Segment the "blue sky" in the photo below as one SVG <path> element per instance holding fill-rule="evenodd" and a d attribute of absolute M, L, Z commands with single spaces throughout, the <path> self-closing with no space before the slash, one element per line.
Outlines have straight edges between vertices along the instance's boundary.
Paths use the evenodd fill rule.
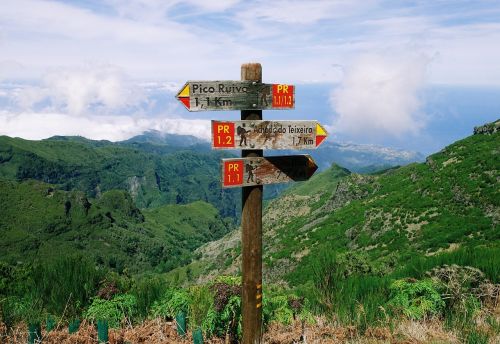
<path fill-rule="evenodd" d="M 154 0 L 103 0 L 69 1 L 7 0 L 0 2 L 0 134 L 38 139 L 54 135 L 82 135 L 90 138 L 120 140 L 150 129 L 207 137 L 209 133 L 207 119 L 238 118 L 237 113 L 188 113 L 173 100 L 173 95 L 185 80 L 239 79 L 240 64 L 252 61 L 262 62 L 264 81 L 297 84 L 297 110 L 265 113 L 268 118 L 295 119 L 319 119 L 328 126 L 333 139 L 380 144 L 431 152 L 471 132 L 471 126 L 500 117 L 500 1 L 380 1 L 376 0 L 284 1 L 192 0 L 176 1 Z"/>

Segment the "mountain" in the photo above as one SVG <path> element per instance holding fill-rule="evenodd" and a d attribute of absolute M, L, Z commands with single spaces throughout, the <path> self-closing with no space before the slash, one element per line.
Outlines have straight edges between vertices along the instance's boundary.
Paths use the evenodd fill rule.
<path fill-rule="evenodd" d="M 396 166 L 401 166 L 416 162 L 421 162 L 426 159 L 421 153 L 417 152 L 369 144 L 362 144 L 339 142 L 334 142 L 330 139 L 315 150 L 307 151 L 315 160 L 320 170 L 326 169 L 334 163 L 349 169 L 354 172 L 364 173 L 368 173 Z M 159 146 L 181 147 L 193 150 L 209 151 L 212 148 L 208 142 L 189 135 L 185 135 L 167 134 L 152 130 L 119 143 L 132 145 L 149 144 Z M 281 155 L 304 154 L 304 151 L 288 150 L 274 151 L 266 151 L 266 155 Z M 240 150 L 230 150 L 229 152 L 235 155 L 240 155 Z"/>
<path fill-rule="evenodd" d="M 208 241 L 216 240 L 230 231 L 232 222 L 239 214 L 239 192 L 220 189 L 219 170 L 220 158 L 231 155 L 225 152 L 215 152 L 201 148 L 204 144 L 195 138 L 149 132 L 124 142 L 94 141 L 79 137 L 54 137 L 46 140 L 32 141 L 0 136 L 0 180 L 2 184 L 1 202 L 5 211 L 0 227 L 5 235 L 2 258 L 11 261 L 50 256 L 56 246 L 66 250 L 86 251 L 100 263 L 118 269 L 126 267 L 131 269 L 165 271 L 190 261 L 192 251 Z M 320 223 L 325 217 L 325 205 L 338 185 L 352 179 L 357 188 L 357 181 L 385 179 L 389 175 L 408 168 L 413 165 L 370 176 L 359 176 L 336 164 L 307 182 L 294 185 L 278 199 L 270 203 L 266 213 L 266 226 L 272 226 L 270 239 L 265 242 L 276 244 L 266 250 L 268 267 L 288 265 L 274 262 L 289 254 L 307 257 L 294 246 L 285 243 L 282 230 L 293 236 L 299 224 Z M 326 153 L 344 154 L 344 162 L 355 156 L 379 168 L 383 162 L 396 163 L 413 160 L 419 156 L 370 146 L 344 145 L 329 143 L 317 150 L 324 161 L 331 159 L 340 160 L 339 155 L 330 156 Z M 237 259 L 240 250 L 236 244 L 229 255 L 223 250 L 212 250 L 210 254 L 219 256 L 212 264 L 216 267 L 236 267 L 230 256 Z M 112 257 L 108 262 L 99 254 L 103 252 Z M 227 240 L 226 246 L 239 241 Z M 273 271 L 269 276 L 282 276 Z M 291 211 L 298 205 L 301 211 Z M 280 248 L 287 247 L 282 253 Z"/>
<path fill-rule="evenodd" d="M 118 143 L 91 140 L 81 137 L 55 137 L 38 142 L 0 136 L 0 229 L 1 241 L 0 260 L 11 262 L 30 262 L 72 252 L 88 255 L 100 264 L 121 271 L 126 268 L 130 271 L 166 271 L 190 261 L 193 250 L 208 241 L 218 239 L 232 229 L 238 216 L 239 193 L 235 190 L 223 190 L 220 186 L 219 160 L 228 154 L 197 149 L 197 139 L 189 138 L 188 148 L 176 145 L 184 138 L 148 133 L 134 140 Z"/>
<path fill-rule="evenodd" d="M 196 137 L 191 135 L 182 135 L 165 133 L 155 130 L 150 130 L 124 141 L 119 142 L 123 144 L 132 143 L 147 143 L 159 145 L 163 145 L 179 147 L 189 147 L 197 145 L 204 146 L 208 147 L 207 142 Z"/>
<path fill-rule="evenodd" d="M 166 204 L 185 204 L 200 200 L 213 204 L 220 212 L 222 216 L 237 218 L 238 191 L 222 189 L 220 185 L 220 159 L 229 153 L 198 149 L 196 145 L 188 148 L 158 142 L 143 134 L 142 138 L 121 143 L 112 143 L 108 141 L 94 141 L 79 137 L 56 137 L 39 141 L 32 141 L 4 136 L 0 137 L 0 178 L 20 181 L 33 179 L 56 185 L 60 189 L 68 191 L 75 190 L 83 191 L 88 197 L 97 198 L 105 191 L 117 189 L 129 192 L 138 208 L 152 208 Z M 182 139 L 176 136 L 175 142 Z"/>
<path fill-rule="evenodd" d="M 219 172 L 220 158 L 239 155 L 239 151 L 220 152 L 212 151 L 210 146 L 206 141 L 187 135 L 167 134 L 152 130 L 126 140 L 114 143 L 104 140 L 97 141 L 79 137 L 56 136 L 45 140 L 33 141 L 4 137 L 0 137 L 0 177 L 18 180 L 35 179 L 59 185 L 63 190 L 81 190 L 91 197 L 96 197 L 100 192 L 113 189 L 128 190 L 139 208 L 149 208 L 172 203 L 184 204 L 201 199 L 213 204 L 220 210 L 222 215 L 237 219 L 239 215 L 239 206 L 240 202 L 237 190 L 220 189 Z M 361 173 L 370 173 L 391 167 L 406 164 L 424 159 L 419 153 L 397 150 L 379 146 L 326 142 L 316 150 L 309 152 L 322 170 L 335 163 Z M 273 199 L 291 185 L 281 184 L 267 187 L 264 196 L 266 200 Z M 283 155 L 305 153 L 294 151 L 269 151 L 267 155 Z"/>
<path fill-rule="evenodd" d="M 203 243 L 219 238 L 232 228 L 232 222 L 221 218 L 216 208 L 207 202 L 199 201 L 184 205 L 166 205 L 150 210 L 139 210 L 128 193 L 120 190 L 114 190 L 103 192 L 98 199 L 88 199 L 84 192 L 60 190 L 49 184 L 32 180 L 20 182 L 0 179 L 0 234 L 2 238 L 0 242 L 0 260 L 15 264 L 25 262 L 31 262 L 78 253 L 91 258 L 98 264 L 114 269 L 120 272 L 126 269 L 131 272 L 166 271 L 190 260 L 192 251 Z"/>
<path fill-rule="evenodd" d="M 424 163 L 416 163 L 371 175 L 356 174 L 335 165 L 304 183 L 298 183 L 268 205 L 263 218 L 264 232 L 264 273 L 266 281 L 285 281 L 293 285 L 301 285 L 311 280 L 314 266 L 333 254 L 348 261 L 353 271 L 399 275 L 409 274 L 412 265 L 429 268 L 446 262 L 461 263 L 479 268 L 491 279 L 498 282 L 500 274 L 500 236 L 499 159 L 500 135 L 497 122 L 475 130 L 477 134 L 459 141 L 428 157 Z M 198 249 L 201 258 L 193 264 L 199 273 L 196 277 L 203 279 L 214 275 L 238 272 L 241 256 L 240 233 L 235 231 L 216 242 L 206 244 Z M 174 273 L 182 275 L 182 268 Z"/>

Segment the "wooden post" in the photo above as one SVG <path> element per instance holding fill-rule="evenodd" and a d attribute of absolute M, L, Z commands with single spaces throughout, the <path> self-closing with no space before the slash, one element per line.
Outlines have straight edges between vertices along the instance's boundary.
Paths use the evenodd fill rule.
<path fill-rule="evenodd" d="M 242 273 L 243 277 L 242 290 L 243 344 L 260 344 L 262 335 L 262 200 L 263 186 L 259 186 L 242 187 L 242 217 L 241 221 L 242 231 Z M 258 63 L 250 63 L 241 65 L 241 80 L 262 82 L 262 66 Z M 241 120 L 262 120 L 262 111 L 252 110 L 241 111 Z M 242 150 L 242 157 L 263 157 L 263 151 L 261 150 Z"/>

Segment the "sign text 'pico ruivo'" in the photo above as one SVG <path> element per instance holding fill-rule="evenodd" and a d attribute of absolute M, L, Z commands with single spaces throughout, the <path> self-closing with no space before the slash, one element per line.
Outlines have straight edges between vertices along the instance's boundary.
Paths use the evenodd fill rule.
<path fill-rule="evenodd" d="M 293 109 L 295 102 L 295 88 L 293 85 L 277 84 L 264 84 L 259 82 L 243 81 L 188 81 L 179 92 L 176 97 L 190 111 L 227 110 L 268 110 Z"/>

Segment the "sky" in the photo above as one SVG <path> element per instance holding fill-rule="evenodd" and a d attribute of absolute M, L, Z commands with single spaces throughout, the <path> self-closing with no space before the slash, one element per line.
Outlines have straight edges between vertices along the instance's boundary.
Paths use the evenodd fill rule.
<path fill-rule="evenodd" d="M 170 133 L 189 134 L 208 139 L 210 134 L 208 119 L 238 119 L 238 112 L 188 113 L 173 97 L 186 80 L 239 80 L 241 63 L 260 62 L 263 67 L 263 81 L 271 83 L 291 83 L 296 85 L 296 110 L 267 112 L 263 116 L 272 119 L 317 119 L 327 126 L 331 139 L 384 145 L 430 153 L 472 132 L 472 126 L 499 119 L 500 112 L 500 1 L 429 0 L 425 1 L 335 0 L 284 1 L 194 0 L 84 0 L 80 1 L 2 0 L 0 4 L 0 134 L 40 140 L 54 135 L 79 135 L 95 139 L 122 140 L 151 129 Z"/>

